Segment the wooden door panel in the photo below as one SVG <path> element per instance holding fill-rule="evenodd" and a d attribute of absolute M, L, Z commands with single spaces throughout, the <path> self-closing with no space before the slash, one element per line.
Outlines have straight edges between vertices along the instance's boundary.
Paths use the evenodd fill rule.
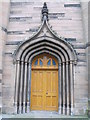
<path fill-rule="evenodd" d="M 48 71 L 50 70 L 46 71 L 48 70 L 44 71 L 40 70 L 41 71 L 35 70 L 37 71 L 33 70 L 32 73 L 32 82 L 31 86 L 32 84 L 31 99 L 32 97 L 31 102 L 31 110 L 53 110 L 57 111 L 58 109 L 58 71 L 50 71 L 52 70 Z"/>
<path fill-rule="evenodd" d="M 57 111 L 58 109 L 58 71 L 56 70 L 53 71 L 49 70 L 51 71 L 46 71 L 46 96 L 45 101 L 46 99 L 46 105 L 45 106 L 46 108 L 44 109 L 49 110 L 53 110 Z"/>
<path fill-rule="evenodd" d="M 37 81 L 36 77 L 38 73 L 36 72 L 38 71 L 33 71 L 32 74 L 32 92 L 38 91 L 37 90 L 36 86 L 37 88 Z"/>
<path fill-rule="evenodd" d="M 37 95 L 32 95 L 32 106 L 35 107 L 37 106 Z"/>
<path fill-rule="evenodd" d="M 45 81 L 46 83 L 46 92 L 51 92 L 51 71 L 46 71 Z"/>
<path fill-rule="evenodd" d="M 37 79 L 38 77 L 37 84 L 38 88 L 37 89 L 38 92 L 43 92 L 43 71 L 38 71 L 38 74 Z"/>
<path fill-rule="evenodd" d="M 42 110 L 43 108 L 43 97 L 39 95 L 37 96 L 38 95 L 33 95 L 32 98 L 32 104 L 31 102 L 32 106 L 31 104 L 31 110 Z"/>
<path fill-rule="evenodd" d="M 37 106 L 39 107 L 43 107 L 43 102 L 42 104 L 43 100 L 43 96 L 38 95 L 37 98 Z"/>
<path fill-rule="evenodd" d="M 57 71 L 52 71 L 52 92 L 57 92 Z"/>
<path fill-rule="evenodd" d="M 43 108 L 43 71 L 34 70 L 32 71 L 32 75 L 31 88 L 32 86 L 31 93 L 31 110 L 42 110 Z"/>
<path fill-rule="evenodd" d="M 52 96 L 52 106 L 54 107 L 58 107 L 56 106 L 57 104 L 57 97 L 56 96 Z"/>
<path fill-rule="evenodd" d="M 46 96 L 46 107 L 51 107 L 51 96 Z"/>

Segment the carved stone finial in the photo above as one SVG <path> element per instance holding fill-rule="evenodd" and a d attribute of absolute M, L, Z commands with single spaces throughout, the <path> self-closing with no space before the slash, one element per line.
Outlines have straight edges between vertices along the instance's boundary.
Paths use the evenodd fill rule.
<path fill-rule="evenodd" d="M 46 2 L 45 1 L 42 9 L 42 22 L 43 20 L 46 21 L 47 20 L 48 22 L 48 11 Z"/>

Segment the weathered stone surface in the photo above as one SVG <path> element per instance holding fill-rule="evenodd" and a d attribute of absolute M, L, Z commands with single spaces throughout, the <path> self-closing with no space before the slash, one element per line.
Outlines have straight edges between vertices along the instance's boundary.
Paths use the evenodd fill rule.
<path fill-rule="evenodd" d="M 82 115 L 86 114 L 86 112 L 88 101 L 88 88 L 87 69 L 87 62 L 86 57 L 87 59 L 86 48 L 86 39 L 88 39 L 84 37 L 83 24 L 84 26 L 82 15 L 81 6 L 80 2 L 76 1 L 77 2 L 72 1 L 71 3 L 67 2 L 60 2 L 59 0 L 56 2 L 57 1 L 52 2 L 48 0 L 47 5 L 49 10 L 49 14 L 48 15 L 50 25 L 52 28 L 59 36 L 64 37 L 66 41 L 70 43 L 76 52 L 77 56 L 77 64 L 74 68 L 74 106 L 75 104 L 74 110 L 74 114 L 77 115 Z M 41 11 L 44 0 L 41 0 L 37 2 L 36 0 L 31 1 L 27 0 L 16 2 L 16 0 L 11 0 L 10 14 L 9 17 L 8 28 L 3 23 L 2 27 L 3 33 L 4 31 L 3 36 L 7 33 L 7 38 L 3 39 L 6 43 L 3 43 L 4 48 L 3 53 L 3 70 L 1 66 L 0 69 L 0 84 L 2 81 L 3 93 L 3 113 L 13 113 L 15 112 L 15 108 L 13 105 L 14 98 L 15 76 L 14 71 L 15 73 L 15 67 L 13 63 L 13 54 L 14 52 L 20 44 L 22 42 L 27 38 L 31 37 L 33 34 L 37 32 L 39 27 L 41 24 Z M 0 45 L 0 51 L 2 48 L 1 43 Z M 3 82 L 2 79 L 2 72 L 3 74 Z M 0 56 L 0 63 L 2 59 Z M 1 89 L 0 90 L 0 94 L 2 94 Z M 4 23 L 6 19 L 4 17 Z"/>

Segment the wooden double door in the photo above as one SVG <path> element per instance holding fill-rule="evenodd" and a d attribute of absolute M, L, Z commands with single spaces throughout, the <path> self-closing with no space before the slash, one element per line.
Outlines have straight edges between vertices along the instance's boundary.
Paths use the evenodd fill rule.
<path fill-rule="evenodd" d="M 56 59 L 51 56 L 47 54 L 43 54 L 45 55 L 38 56 L 37 59 L 36 57 L 33 63 L 32 64 L 31 81 L 31 110 L 40 110 L 44 111 L 42 110 L 49 111 L 58 111 L 58 66 L 57 59 Z M 40 61 L 41 59 L 41 63 L 40 65 Z M 34 62 L 38 61 L 37 62 L 37 63 Z"/>

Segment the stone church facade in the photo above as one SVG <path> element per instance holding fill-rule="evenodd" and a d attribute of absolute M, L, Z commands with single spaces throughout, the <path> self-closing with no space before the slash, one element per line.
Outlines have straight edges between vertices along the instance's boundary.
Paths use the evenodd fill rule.
<path fill-rule="evenodd" d="M 13 114 L 19 114 L 28 113 L 32 111 L 55 111 L 59 113 L 57 114 L 64 115 L 86 115 L 88 110 L 89 102 L 89 92 L 88 65 L 88 60 L 87 60 L 89 44 L 87 34 L 87 17 L 85 17 L 87 13 L 86 8 L 88 3 L 83 3 L 77 0 L 75 1 L 71 1 L 61 2 L 57 0 L 57 2 L 53 0 L 52 2 L 46 1 L 41 0 L 37 2 L 38 1 L 25 0 L 17 2 L 16 0 L 12 0 L 8 2 L 2 3 L 5 8 L 6 5 L 6 10 L 2 8 L 2 12 L 4 15 L 1 28 L 2 38 L 2 43 L 0 44 L 1 54 L 0 58 L 2 62 L 0 64 L 0 77 L 2 89 L 1 96 L 2 103 L 1 108 L 2 113 Z"/>

